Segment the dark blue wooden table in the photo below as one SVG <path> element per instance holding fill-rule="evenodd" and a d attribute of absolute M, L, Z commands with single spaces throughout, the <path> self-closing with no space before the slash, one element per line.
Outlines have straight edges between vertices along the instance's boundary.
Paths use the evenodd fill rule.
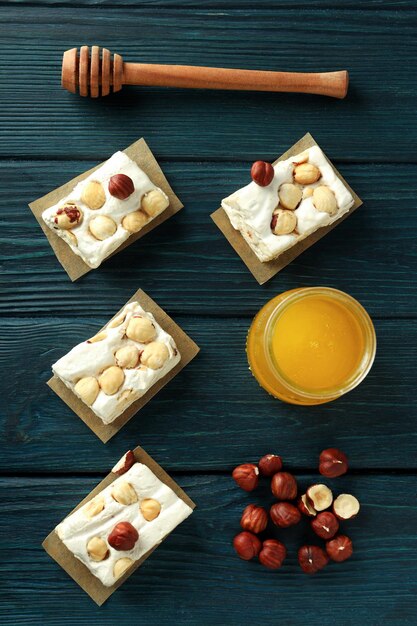
<path fill-rule="evenodd" d="M 1 446 L 0 623 L 10 626 L 172 624 L 214 625 L 417 624 L 416 384 L 417 303 L 416 270 L 417 187 L 416 182 L 417 11 L 412 1 L 244 0 L 45 0 L 34 2 L 0 1 L 1 317 Z M 105 474 L 124 450 L 141 443 L 178 481 L 198 504 L 198 509 L 100 610 L 40 548 L 44 536 Z M 379 343 L 375 366 L 364 383 L 347 396 L 327 406 L 304 408 L 285 405 L 263 393 L 248 371 L 244 349 L 246 333 L 253 314 L 271 297 L 282 290 L 305 285 L 327 285 L 345 290 L 361 301 L 374 319 Z M 141 286 L 201 345 L 201 354 L 105 447 L 46 386 L 52 361 L 103 324 Z M 365 202 L 361 209 L 264 286 L 260 288 L 208 217 L 222 198 L 246 181 L 252 160 L 272 160 L 309 130 Z M 142 136 L 146 138 L 186 207 L 180 214 L 78 282 L 71 285 L 26 204 Z M 285 569 L 275 573 L 236 558 L 231 547 L 242 508 L 252 499 L 234 486 L 229 474 L 234 465 L 272 451 L 281 453 L 304 486 L 315 479 L 318 452 L 331 444 L 341 447 L 351 458 L 352 472 L 334 485 L 339 490 L 353 491 L 362 501 L 361 515 L 349 526 L 356 550 L 352 560 L 309 578 L 300 572 L 294 553 L 301 540 L 299 529 L 285 534 L 290 554 Z M 214 92 L 129 88 L 100 102 L 77 97 L 60 90 L 60 63 L 63 50 L 84 43 L 104 45 L 133 61 L 308 71 L 348 68 L 352 79 L 348 97 L 342 101 L 304 95 Z"/>

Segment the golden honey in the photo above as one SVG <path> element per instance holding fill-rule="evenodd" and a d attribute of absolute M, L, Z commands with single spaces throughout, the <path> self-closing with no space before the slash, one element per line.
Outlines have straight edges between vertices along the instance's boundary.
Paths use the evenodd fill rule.
<path fill-rule="evenodd" d="M 268 302 L 255 317 L 249 331 L 247 341 L 247 353 L 251 371 L 262 387 L 274 396 L 289 403 L 310 405 L 328 402 L 346 393 L 358 385 L 368 373 L 375 357 L 376 339 L 372 321 L 363 307 L 349 295 L 334 289 L 323 287 L 293 289 L 277 296 Z"/>

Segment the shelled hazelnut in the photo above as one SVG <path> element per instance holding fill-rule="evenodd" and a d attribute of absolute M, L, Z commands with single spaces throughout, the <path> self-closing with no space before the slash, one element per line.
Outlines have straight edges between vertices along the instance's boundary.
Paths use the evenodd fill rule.
<path fill-rule="evenodd" d="M 161 369 L 169 357 L 169 352 L 167 347 L 163 342 L 155 342 L 157 341 L 148 343 L 141 354 L 140 360 L 143 365 L 150 368 L 154 370 Z"/>
<path fill-rule="evenodd" d="M 313 506 L 315 510 L 319 512 L 324 510 L 330 507 L 333 500 L 333 496 L 331 491 L 326 485 L 322 484 L 316 484 L 308 487 L 306 494 L 308 502 Z"/>
<path fill-rule="evenodd" d="M 81 198 L 83 203 L 91 209 L 96 210 L 100 209 L 104 205 L 106 198 L 105 193 L 101 183 L 97 181 L 89 181 L 85 186 L 82 193 Z"/>
<path fill-rule="evenodd" d="M 168 207 L 169 201 L 158 189 L 154 189 L 149 192 L 143 196 L 141 203 L 141 207 L 144 212 L 150 217 L 154 217 L 160 213 Z"/>
<path fill-rule="evenodd" d="M 151 498 L 147 498 L 142 500 L 140 504 L 140 509 L 142 514 L 146 521 L 151 521 L 155 519 L 159 516 L 161 509 L 161 504 L 156 500 Z"/>
<path fill-rule="evenodd" d="M 103 393 L 107 395 L 114 395 L 120 388 L 123 385 L 125 377 L 123 370 L 117 366 L 110 366 L 104 370 L 98 378 L 98 382 Z"/>
<path fill-rule="evenodd" d="M 105 541 L 99 537 L 92 537 L 88 542 L 86 547 L 89 557 L 94 561 L 99 562 L 106 559 L 109 555 L 109 551 L 107 545 Z"/>
<path fill-rule="evenodd" d="M 301 201 L 303 194 L 301 188 L 296 185 L 292 183 L 283 183 L 280 187 L 278 193 L 279 200 L 280 204 L 284 209 L 295 210 Z"/>
<path fill-rule="evenodd" d="M 84 403 L 90 406 L 94 403 L 97 397 L 100 390 L 99 384 L 96 378 L 92 376 L 88 376 L 80 379 L 75 385 L 74 388 L 75 393 L 79 396 Z"/>
<path fill-rule="evenodd" d="M 87 518 L 91 519 L 100 513 L 104 509 L 105 505 L 104 498 L 97 496 L 87 503 L 82 509 L 84 514 Z"/>
<path fill-rule="evenodd" d="M 138 500 L 136 492 L 130 483 L 123 481 L 118 480 L 114 485 L 111 494 L 114 500 L 121 504 L 125 505 L 129 505 L 134 503 Z"/>
<path fill-rule="evenodd" d="M 97 239 L 101 241 L 110 237 L 116 233 L 117 226 L 113 219 L 107 216 L 103 215 L 97 215 L 90 220 L 89 225 L 89 230 L 92 236 Z"/>
<path fill-rule="evenodd" d="M 123 557 L 123 558 L 117 560 L 114 565 L 113 569 L 113 573 L 116 580 L 118 579 L 126 573 L 129 568 L 133 565 L 134 561 L 131 559 L 127 557 Z"/>
<path fill-rule="evenodd" d="M 68 201 L 61 207 L 57 209 L 54 219 L 54 223 L 60 228 L 64 230 L 69 230 L 74 228 L 78 226 L 81 222 L 83 218 L 83 214 L 81 210 L 75 203 Z"/>
<path fill-rule="evenodd" d="M 350 494 L 340 494 L 336 499 L 333 504 L 333 511 L 337 518 L 343 520 L 347 520 L 356 517 L 359 512 L 360 508 L 360 504 L 356 497 Z"/>
<path fill-rule="evenodd" d="M 148 343 L 154 340 L 156 336 L 156 331 L 155 327 L 150 319 L 142 316 L 134 315 L 129 321 L 126 330 L 126 336 L 134 341 L 141 343 Z"/>
<path fill-rule="evenodd" d="M 125 216 L 122 220 L 122 227 L 130 233 L 134 233 L 139 232 L 148 221 L 148 217 L 142 210 L 138 210 L 130 213 Z"/>
<path fill-rule="evenodd" d="M 316 182 L 321 177 L 321 173 L 318 167 L 308 162 L 304 162 L 295 166 L 294 171 L 294 180 L 298 183 L 304 185 L 312 184 Z"/>
<path fill-rule="evenodd" d="M 133 345 L 127 345 L 118 349 L 115 354 L 115 359 L 117 366 L 127 369 L 131 369 L 135 368 L 138 364 L 140 355 L 139 351 L 137 347 Z"/>

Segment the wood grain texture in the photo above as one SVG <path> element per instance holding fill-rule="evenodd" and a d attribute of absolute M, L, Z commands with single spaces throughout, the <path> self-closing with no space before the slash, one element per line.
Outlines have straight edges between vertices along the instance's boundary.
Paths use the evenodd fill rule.
<path fill-rule="evenodd" d="M 417 320 L 376 320 L 378 347 L 376 361 L 366 380 L 354 391 L 333 403 L 316 407 L 299 407 L 285 404 L 269 396 L 257 383 L 248 370 L 245 352 L 245 341 L 250 319 L 196 318 L 175 318 L 181 326 L 202 348 L 201 353 L 128 424 L 105 446 L 93 436 L 87 428 L 45 384 L 50 375 L 51 364 L 81 340 L 99 330 L 107 318 L 87 319 L 60 316 L 60 318 L 3 320 L 2 330 L 5 346 L 1 359 L 3 369 L 12 373 L 2 390 L 3 408 L 0 453 L 1 467 L 4 472 L 30 472 L 32 467 L 43 472 L 102 472 L 134 444 L 140 444 L 168 470 L 228 470 L 243 461 L 254 461 L 271 448 L 277 450 L 295 466 L 316 468 L 319 451 L 330 445 L 340 446 L 348 454 L 355 469 L 378 468 L 416 468 L 417 444 L 415 429 L 416 407 L 414 394 L 416 371 L 414 350 L 409 348 L 417 343 Z M 63 440 L 65 444 L 58 458 L 54 451 L 60 448 Z"/>
<path fill-rule="evenodd" d="M 0 156 L 42 156 L 46 154 L 62 158 L 100 158 L 144 135 L 159 157 L 253 159 L 254 154 L 271 159 L 277 154 L 277 143 L 287 147 L 309 130 L 334 158 L 367 162 L 415 162 L 416 127 L 414 121 L 417 86 L 410 78 L 410 65 L 403 61 L 416 55 L 417 43 L 416 33 L 417 11 L 334 9 L 240 9 L 234 8 L 219 10 L 173 7 L 156 11 L 150 6 L 125 7 L 113 13 L 105 8 L 57 8 L 50 6 L 0 8 L 0 18 L 4 31 L 0 44 L 0 58 L 7 67 L 14 42 L 19 41 L 19 55 L 13 55 L 13 73 L 6 72 L 0 86 L 3 137 L 0 146 Z M 60 86 L 60 65 L 63 51 L 80 43 L 92 43 L 109 47 L 129 61 L 239 67 L 250 69 L 297 71 L 329 71 L 346 68 L 350 71 L 351 83 L 348 97 L 343 101 L 293 94 L 234 93 L 131 88 L 107 97 L 105 101 L 86 99 L 64 92 Z"/>
<path fill-rule="evenodd" d="M 296 550 L 307 537 L 312 540 L 307 524 L 270 534 L 281 538 L 287 545 L 288 557 L 282 570 L 275 572 L 268 571 L 255 562 L 243 562 L 236 557 L 231 546 L 232 537 L 239 531 L 240 514 L 249 501 L 273 503 L 266 485 L 255 497 L 237 488 L 229 476 L 183 475 L 178 478 L 181 485 L 197 502 L 197 509 L 111 598 L 104 608 L 98 609 L 92 602 L 43 551 L 40 545 L 45 533 L 66 515 L 95 484 L 98 478 L 38 478 L 1 480 L 0 493 L 5 524 L 13 527 L 13 533 L 0 538 L 0 568 L 3 584 L 0 600 L 0 618 L 3 625 L 60 626 L 67 624 L 86 626 L 96 622 L 109 626 L 143 624 L 210 626 L 214 624 L 241 625 L 243 614 L 245 623 L 262 624 L 268 615 L 269 622 L 290 625 L 306 623 L 325 624 L 414 625 L 417 608 L 415 569 L 417 507 L 414 497 L 415 476 L 381 476 L 345 477 L 332 482 L 333 488 L 355 493 L 363 505 L 357 519 L 343 525 L 352 538 L 355 550 L 353 557 L 343 564 L 331 564 L 319 574 L 310 578 L 301 572 L 296 561 Z M 317 476 L 299 475 L 299 483 L 303 488 L 315 480 Z M 383 524 L 383 535 L 376 532 Z M 17 607 L 23 607 L 24 611 L 16 613 Z"/>
<path fill-rule="evenodd" d="M 415 316 L 417 308 L 417 294 L 412 277 L 417 261 L 417 248 L 413 229 L 417 228 L 417 199 L 411 182 L 415 173 L 415 166 L 359 165 L 340 165 L 339 170 L 363 199 L 365 205 L 325 238 L 307 251 L 261 289 L 210 219 L 210 213 L 219 206 L 219 201 L 249 180 L 250 161 L 242 163 L 162 163 L 163 170 L 186 206 L 179 214 L 75 284 L 71 285 L 26 204 L 37 197 L 91 166 L 94 162 L 46 162 L 10 161 L 3 163 L 3 175 L 8 184 L 0 192 L 0 209 L 2 217 L 1 243 L 0 310 L 3 315 L 67 314 L 70 309 L 74 316 L 103 315 L 109 317 L 140 286 L 173 316 L 180 314 L 253 315 L 272 295 L 289 288 L 321 284 L 345 290 L 360 300 L 372 316 Z M 399 207 L 404 207 L 408 219 L 397 220 Z M 18 194 L 7 191 L 19 188 Z"/>
<path fill-rule="evenodd" d="M 415 478 L 417 453 L 415 395 L 417 330 L 415 148 L 417 87 L 413 75 L 417 54 L 417 9 L 409 0 L 258 0 L 0 0 L 0 133 L 0 213 L 0 308 L 1 322 L 0 483 L 3 523 L 0 539 L 0 622 L 6 626 L 73 626 L 142 624 L 208 626 L 279 624 L 285 626 L 415 625 L 417 611 Z M 99 611 L 47 556 L 39 545 L 48 531 L 104 476 L 125 450 L 141 442 L 198 503 L 196 512 Z M 260 389 L 247 368 L 244 351 L 246 332 L 254 312 L 280 290 L 317 283 L 337 287 L 360 299 L 375 320 L 379 344 L 375 366 L 361 387 L 331 405 L 305 409 L 280 403 Z M 203 347 L 199 357 L 106 447 L 46 387 L 51 363 L 83 337 L 100 327 L 139 286 L 146 290 Z M 253 159 L 273 159 L 309 130 L 365 202 L 361 210 L 280 273 L 279 278 L 260 289 L 208 217 L 222 198 L 246 182 Z M 232 484 L 229 471 L 239 462 L 256 459 L 271 449 L 282 453 L 290 470 L 316 467 L 318 452 L 329 445 L 338 445 L 350 455 L 353 474 L 334 482 L 337 490 L 356 493 L 363 505 L 361 515 L 348 526 L 356 548 L 354 559 L 311 578 L 300 574 L 294 556 L 300 540 L 297 532 L 285 533 L 290 551 L 287 568 L 277 574 L 235 558 L 230 545 L 243 506 L 259 497 L 243 493 Z M 186 210 L 74 286 L 70 284 L 25 204 L 100 161 L 144 135 L 185 205 Z M 60 59 L 65 48 L 94 43 L 106 46 L 129 61 L 291 71 L 328 71 L 347 67 L 352 78 L 348 96 L 343 102 L 309 95 L 210 92 L 126 87 L 121 93 L 92 101 L 68 94 L 60 88 Z M 316 475 L 299 477 L 302 487 L 317 479 Z"/>

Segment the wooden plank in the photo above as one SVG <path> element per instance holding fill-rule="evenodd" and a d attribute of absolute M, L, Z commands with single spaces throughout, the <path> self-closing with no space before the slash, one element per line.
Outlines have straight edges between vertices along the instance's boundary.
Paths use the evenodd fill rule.
<path fill-rule="evenodd" d="M 147 291 L 171 314 L 192 314 L 253 315 L 272 296 L 289 288 L 322 284 L 345 290 L 360 300 L 373 316 L 416 316 L 417 296 L 412 276 L 416 266 L 415 231 L 417 227 L 417 200 L 411 183 L 415 174 L 415 166 L 371 165 L 365 168 L 361 165 L 338 165 L 346 179 L 364 200 L 364 207 L 290 265 L 266 285 L 260 288 L 209 217 L 221 200 L 248 180 L 251 161 L 236 164 L 192 163 L 162 163 L 166 174 L 185 205 L 185 209 L 168 224 L 163 225 L 73 286 L 56 260 L 47 241 L 27 207 L 26 203 L 95 163 L 92 162 L 3 162 L 3 180 L 8 182 L 0 194 L 0 209 L 2 217 L 1 243 L 0 313 L 29 315 L 71 313 L 75 316 L 101 315 L 108 318 L 139 286 Z M 406 219 L 397 219 L 402 207 L 406 212 Z"/>
<path fill-rule="evenodd" d="M 59 626 L 65 623 L 86 626 L 98 622 L 107 626 L 136 624 L 181 625 L 242 625 L 242 610 L 247 624 L 287 624 L 292 626 L 329 624 L 414 625 L 417 606 L 415 567 L 416 538 L 415 529 L 417 506 L 412 494 L 415 490 L 415 476 L 349 476 L 333 481 L 335 489 L 356 493 L 362 504 L 362 510 L 357 518 L 343 526 L 354 542 L 355 554 L 343 564 L 331 564 L 314 578 L 303 575 L 296 561 L 296 550 L 308 535 L 306 523 L 290 530 L 275 533 L 287 544 L 288 557 L 283 568 L 276 572 L 268 571 L 255 562 L 243 562 L 235 556 L 231 544 L 233 536 L 238 532 L 241 512 L 249 501 L 272 503 L 267 491 L 255 497 L 238 489 L 228 476 L 183 476 L 178 481 L 197 502 L 197 509 L 113 596 L 104 609 L 99 609 L 43 551 L 40 544 L 45 532 L 60 520 L 96 482 L 96 478 L 11 478 L 0 482 L 4 525 L 14 531 L 2 536 L 0 551 L 0 570 L 2 574 L 2 593 L 0 597 L 0 615 L 3 626 L 37 625 Z M 316 479 L 314 475 L 298 476 L 301 486 L 306 486 Z"/>
<path fill-rule="evenodd" d="M 271 159 L 278 153 L 277 138 L 284 147 L 309 130 L 335 159 L 415 162 L 415 143 L 417 136 L 414 115 L 417 86 L 410 78 L 409 65 L 403 61 L 416 53 L 417 11 L 336 9 L 234 9 L 225 11 L 169 8 L 157 11 L 150 7 L 127 7 L 117 13 L 117 29 L 111 13 L 105 8 L 48 7 L 0 8 L 3 33 L 0 44 L 0 63 L 6 67 L 10 65 L 12 50 L 19 48 L 19 55 L 13 54 L 13 72 L 6 72 L 0 85 L 2 138 L 0 156 L 53 156 L 103 159 L 110 152 L 143 134 L 159 157 L 170 158 L 177 156 L 198 158 L 249 159 L 255 154 Z M 284 94 L 236 93 L 134 88 L 127 88 L 103 101 L 83 98 L 61 91 L 59 81 L 62 52 L 80 42 L 109 45 L 128 60 L 135 61 L 307 71 L 322 71 L 347 68 L 352 75 L 348 98 L 341 101 L 321 97 Z"/>
<path fill-rule="evenodd" d="M 359 3 L 354 0 L 338 0 L 337 5 L 329 0 L 256 0 L 256 6 L 253 0 L 239 0 L 238 8 L 234 0 L 141 0 L 140 7 L 176 9 L 196 8 L 213 10 L 220 9 L 232 10 L 237 8 L 251 9 L 256 8 L 280 10 L 313 8 L 318 9 L 334 9 L 347 8 L 351 10 L 355 9 L 364 14 L 366 10 L 379 11 L 397 9 L 415 9 L 414 4 L 408 0 L 363 0 Z M 91 6 L 110 9 L 137 7 L 137 0 L 36 0 L 37 6 L 49 9 L 55 7 L 74 7 L 79 8 Z M 0 0 L 0 6 L 9 6 L 28 7 L 33 6 L 33 0 Z"/>
<path fill-rule="evenodd" d="M 51 364 L 87 335 L 91 337 L 106 320 L 106 316 L 95 319 L 67 316 L 58 318 L 3 319 L 0 364 L 4 373 L 0 389 L 3 409 L 1 419 L 0 467 L 7 472 L 104 472 L 132 445 L 141 445 L 168 470 L 227 470 L 244 461 L 255 461 L 270 448 L 291 459 L 293 466 L 315 468 L 320 450 L 330 446 L 339 446 L 349 455 L 354 468 L 416 468 L 417 448 L 415 425 L 417 410 L 415 399 L 416 362 L 413 347 L 417 340 L 417 320 L 375 320 L 378 347 L 375 364 L 367 378 L 357 389 L 333 403 L 316 407 L 302 407 L 285 404 L 273 398 L 260 388 L 248 369 L 245 352 L 245 341 L 250 318 L 230 319 L 176 317 L 176 321 L 202 347 L 199 356 L 164 389 L 105 447 L 45 384 L 50 375 Z"/>

